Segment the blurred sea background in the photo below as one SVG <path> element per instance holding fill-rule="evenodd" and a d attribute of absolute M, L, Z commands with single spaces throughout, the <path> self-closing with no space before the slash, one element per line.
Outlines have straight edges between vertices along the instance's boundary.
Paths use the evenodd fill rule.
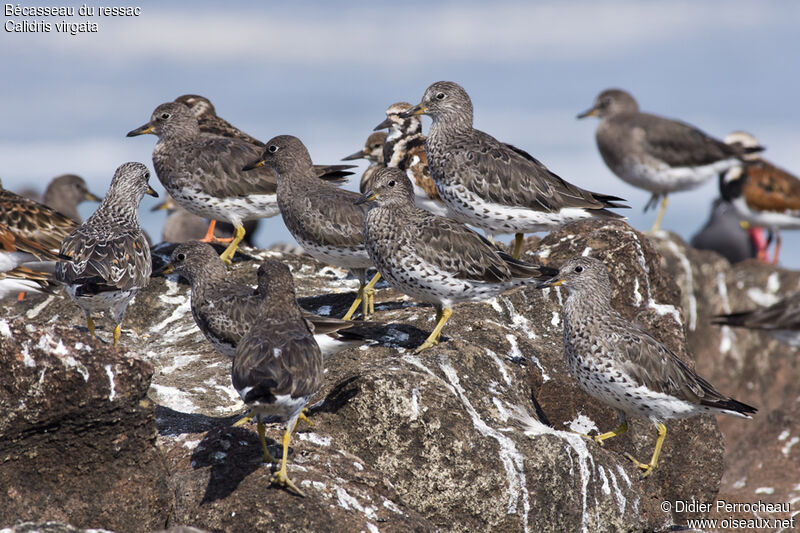
<path fill-rule="evenodd" d="M 75 17 L 67 22 L 98 22 L 98 33 L 19 33 L 6 31 L 9 20 L 61 22 L 62 17 L 4 16 L 0 42 L 4 64 L 0 76 L 0 177 L 7 189 L 42 188 L 57 174 L 74 173 L 85 177 L 92 191 L 103 196 L 116 166 L 126 161 L 142 161 L 152 169 L 153 136 L 125 138 L 128 131 L 147 122 L 155 106 L 188 92 L 209 97 L 221 117 L 263 141 L 279 134 L 294 134 L 304 141 L 316 163 L 334 163 L 360 148 L 373 127 L 383 120 L 386 107 L 399 100 L 417 104 L 429 83 L 448 79 L 462 84 L 473 99 L 476 127 L 530 152 L 563 178 L 582 187 L 627 199 L 632 208 L 623 212 L 636 229 L 647 230 L 656 214 L 641 212 L 650 194 L 620 181 L 606 168 L 595 146 L 596 119 L 575 120 L 603 88 L 618 87 L 631 91 L 643 110 L 687 122 L 719 138 L 740 128 L 755 134 L 766 149 L 765 158 L 800 175 L 800 30 L 800 3 L 772 0 L 642 2 L 629 0 L 534 2 L 302 2 L 181 2 L 165 0 L 123 4 L 142 8 L 139 17 Z M 672 195 L 662 227 L 689 239 L 704 223 L 719 187 L 715 179 L 697 190 Z M 260 246 L 293 241 L 279 216 L 262 222 L 255 241 Z M 800 269 L 800 232 L 783 232 L 782 266 Z M 146 197 L 141 210 L 143 225 L 158 243 L 165 212 L 150 213 L 157 200 Z M 363 163 L 347 188 L 357 190 Z M 81 205 L 84 219 L 97 204 Z M 164 190 L 153 175 L 152 184 L 160 193 Z"/>

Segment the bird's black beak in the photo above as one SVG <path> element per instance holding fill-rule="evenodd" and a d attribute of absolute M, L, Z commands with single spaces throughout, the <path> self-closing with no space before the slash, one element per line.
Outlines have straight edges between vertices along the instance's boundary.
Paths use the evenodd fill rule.
<path fill-rule="evenodd" d="M 154 134 L 154 127 L 149 121 L 148 123 L 128 132 L 126 136 L 128 137 L 132 137 L 145 134 Z"/>
<path fill-rule="evenodd" d="M 372 201 L 378 197 L 379 195 L 371 191 L 368 191 L 365 193 L 354 202 L 355 205 L 360 205 Z"/>
<path fill-rule="evenodd" d="M 377 131 L 389 128 L 392 126 L 392 122 L 390 118 L 387 117 L 387 118 L 373 129 L 373 131 Z"/>
<path fill-rule="evenodd" d="M 248 164 L 243 167 L 242 168 L 243 171 L 247 171 L 264 166 L 265 162 L 266 161 L 262 158 L 259 159 Z"/>
<path fill-rule="evenodd" d="M 595 106 L 577 115 L 576 119 L 581 119 L 592 116 L 597 116 L 598 112 L 598 110 L 596 106 Z"/>
<path fill-rule="evenodd" d="M 345 161 L 361 159 L 365 157 L 364 151 L 360 150 L 341 159 Z"/>
<path fill-rule="evenodd" d="M 421 103 L 408 110 L 397 115 L 402 118 L 407 118 L 418 115 L 427 114 L 428 110 L 426 106 Z"/>
<path fill-rule="evenodd" d="M 158 193 L 155 190 L 148 186 L 148 188 L 146 192 L 147 195 L 157 198 L 159 197 Z"/>

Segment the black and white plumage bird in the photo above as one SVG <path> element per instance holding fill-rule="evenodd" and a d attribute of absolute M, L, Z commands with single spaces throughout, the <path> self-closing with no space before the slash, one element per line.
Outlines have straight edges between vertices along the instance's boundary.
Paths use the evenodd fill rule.
<path fill-rule="evenodd" d="M 373 266 L 365 247 L 362 230 L 365 211 L 362 207 L 354 205 L 359 195 L 316 179 L 311 168 L 311 158 L 306 148 L 298 138 L 286 134 L 269 139 L 262 155 L 245 168 L 269 167 L 278 174 L 277 200 L 284 223 L 300 246 L 310 255 L 319 261 L 350 270 L 359 280 L 358 295 L 343 319 L 350 319 L 360 303 L 363 303 L 364 318 L 374 311 L 374 285 L 381 276 L 377 275 L 367 284 L 367 269 Z"/>
<path fill-rule="evenodd" d="M 269 265 L 262 265 L 258 271 L 258 287 L 255 291 L 251 286 L 229 276 L 224 264 L 209 244 L 200 242 L 187 242 L 176 247 L 171 256 L 167 271 L 173 271 L 189 281 L 191 288 L 191 311 L 197 326 L 218 352 L 233 358 L 238 343 L 263 311 L 262 304 L 270 281 L 268 277 Z M 373 338 L 363 324 L 330 317 L 316 315 L 303 310 L 303 316 L 312 326 L 315 340 L 326 358 L 347 348 L 361 345 Z M 283 309 L 273 308 L 274 314 L 280 314 Z"/>
<path fill-rule="evenodd" d="M 740 158 L 745 152 L 739 148 L 730 146 L 683 122 L 639 111 L 638 103 L 628 92 L 618 89 L 607 89 L 596 97 L 593 107 L 578 115 L 578 119 L 593 116 L 599 117 L 601 121 L 596 132 L 596 140 L 599 151 L 606 165 L 620 178 L 635 187 L 649 191 L 653 194 L 645 207 L 645 212 L 661 200 L 660 209 L 651 232 L 659 229 L 667 204 L 667 194 L 695 188 L 729 169 L 742 165 Z"/>
<path fill-rule="evenodd" d="M 439 196 L 429 170 L 425 146 L 426 138 L 422 133 L 422 126 L 419 117 L 415 115 L 404 117 L 400 115 L 412 108 L 412 104 L 405 102 L 398 102 L 388 107 L 386 111 L 387 118 L 374 129 L 381 129 L 388 128 L 388 133 L 383 149 L 385 167 L 398 167 L 405 172 L 414 188 L 416 205 L 440 216 L 451 216 L 450 212 Z M 361 187 L 362 193 L 369 189 L 370 184 L 362 182 Z"/>
<path fill-rule="evenodd" d="M 367 250 L 378 271 L 394 288 L 416 299 L 436 305 L 437 311 L 437 323 L 433 331 L 423 344 L 417 348 L 417 352 L 437 344 L 443 327 L 452 314 L 454 305 L 461 302 L 487 300 L 515 287 L 537 283 L 539 279 L 554 274 L 554 270 L 521 262 L 498 250 L 481 235 L 454 220 L 436 215 L 415 205 L 413 188 L 405 173 L 396 168 L 384 168 L 376 174 L 372 189 L 359 198 L 361 203 L 370 202 L 363 229 Z"/>
<path fill-rule="evenodd" d="M 623 218 L 607 208 L 628 207 L 618 203 L 623 200 L 617 197 L 589 192 L 565 181 L 528 153 L 499 141 L 493 137 L 473 127 L 473 107 L 467 92 L 456 83 L 443 81 L 432 84 L 426 91 L 419 105 L 399 115 L 402 117 L 423 114 L 431 116 L 433 120 L 426 142 L 426 150 L 429 168 L 439 196 L 459 221 L 482 229 L 491 234 L 515 233 L 514 257 L 518 258 L 524 233 L 551 230 L 567 223 L 591 217 Z"/>
<path fill-rule="evenodd" d="M 648 464 L 628 456 L 647 476 L 656 468 L 666 432 L 665 420 L 709 414 L 726 414 L 747 418 L 756 412 L 755 408 L 723 395 L 686 365 L 671 351 L 642 328 L 626 319 L 611 306 L 611 285 L 605 265 L 599 260 L 589 257 L 576 257 L 564 264 L 555 277 L 540 286 L 564 286 L 568 292 L 563 314 L 565 352 L 569 368 L 581 388 L 593 397 L 616 409 L 621 423 L 615 430 L 589 438 L 600 444 L 605 440 L 625 433 L 628 429 L 627 416 L 636 416 L 650 420 L 657 427 L 658 437 L 653 455 Z"/>
<path fill-rule="evenodd" d="M 272 482 L 283 486 L 302 497 L 302 492 L 290 479 L 287 472 L 287 460 L 290 438 L 304 407 L 321 386 L 323 381 L 323 356 L 314 338 L 312 326 L 305 320 L 296 300 L 292 276 L 287 267 L 278 261 L 267 260 L 262 266 L 265 278 L 264 293 L 259 315 L 237 346 L 234 355 L 232 369 L 232 384 L 257 420 L 257 426 L 266 461 L 275 462 L 267 450 L 263 418 L 278 417 L 287 425 L 282 439 L 283 451 L 280 469 L 272 476 Z"/>
<path fill-rule="evenodd" d="M 105 197 L 96 211 L 61 243 L 60 255 L 65 258 L 56 264 L 55 279 L 65 285 L 68 294 L 85 313 L 90 334 L 94 337 L 94 322 L 91 315 L 100 312 L 109 312 L 115 324 L 113 339 L 114 346 L 118 345 L 124 313 L 130 301 L 140 289 L 147 286 L 152 269 L 150 251 L 139 221 L 138 208 L 144 195 L 158 196 L 148 184 L 150 173 L 142 163 L 128 162 L 117 168 Z"/>
<path fill-rule="evenodd" d="M 99 202 L 103 199 L 90 192 L 85 181 L 82 177 L 72 174 L 64 174 L 53 179 L 48 185 L 43 195 L 42 202 L 48 206 L 79 224 L 82 221 L 78 210 L 79 204 L 85 201 Z"/>

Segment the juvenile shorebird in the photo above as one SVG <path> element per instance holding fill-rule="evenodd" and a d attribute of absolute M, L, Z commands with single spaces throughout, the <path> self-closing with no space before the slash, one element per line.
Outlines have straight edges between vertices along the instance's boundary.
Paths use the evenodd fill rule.
<path fill-rule="evenodd" d="M 394 288 L 416 299 L 436 305 L 437 311 L 437 323 L 433 331 L 423 344 L 416 349 L 417 353 L 437 344 L 443 327 L 453 313 L 453 306 L 461 302 L 486 300 L 515 287 L 537 283 L 540 278 L 553 275 L 556 271 L 545 267 L 523 263 L 498 250 L 487 240 L 477 233 L 456 221 L 436 215 L 415 205 L 413 188 L 405 173 L 395 167 L 378 170 L 372 188 L 359 199 L 359 203 L 370 202 L 363 229 L 367 250 L 377 269 Z"/>
<path fill-rule="evenodd" d="M 739 150 L 750 151 L 743 158 L 748 164 L 732 168 L 720 175 L 719 185 L 721 195 L 734 206 L 739 215 L 753 225 L 765 227 L 776 234 L 776 244 L 772 263 L 777 263 L 781 244 L 780 229 L 800 229 L 800 179 L 762 158 L 756 151 L 761 149 L 756 138 L 747 132 L 738 131 L 730 134 L 724 139 L 726 143 Z"/>
<path fill-rule="evenodd" d="M 732 147 L 683 122 L 641 112 L 635 99 L 628 93 L 619 89 L 608 89 L 598 94 L 592 108 L 578 115 L 578 119 L 593 116 L 599 117 L 601 121 L 596 132 L 597 146 L 606 165 L 620 178 L 635 187 L 649 191 L 653 194 L 645 207 L 645 212 L 661 200 L 661 206 L 651 232 L 659 230 L 667 204 L 667 194 L 696 188 L 726 170 L 742 165 L 740 158 L 745 152 L 738 148 Z"/>
<path fill-rule="evenodd" d="M 265 429 L 262 419 L 277 415 L 286 425 L 282 442 L 283 450 L 280 468 L 270 480 L 301 496 L 303 492 L 289 479 L 287 471 L 287 458 L 290 439 L 302 411 L 309 400 L 321 387 L 323 380 L 323 359 L 309 323 L 303 318 L 301 310 L 296 301 L 292 276 L 287 267 L 280 262 L 268 260 L 262 266 L 265 272 L 264 296 L 258 317 L 236 347 L 232 368 L 232 384 L 257 420 L 257 427 L 266 462 L 275 462 L 266 446 Z"/>
<path fill-rule="evenodd" d="M 61 246 L 60 255 L 66 258 L 56 263 L 55 274 L 56 280 L 65 285 L 68 294 L 85 313 L 90 334 L 94 337 L 94 322 L 91 314 L 102 311 L 109 312 L 115 324 L 113 339 L 114 347 L 118 344 L 125 310 L 137 291 L 147 285 L 152 269 L 150 251 L 139 222 L 138 207 L 144 195 L 158 196 L 148 185 L 150 173 L 142 163 L 128 162 L 117 168 L 105 197 L 96 211 L 64 240 Z"/>
<path fill-rule="evenodd" d="M 384 167 L 398 167 L 405 172 L 413 187 L 417 206 L 441 216 L 450 216 L 450 212 L 439 196 L 429 170 L 425 146 L 426 138 L 422 133 L 422 126 L 419 117 L 415 115 L 402 118 L 401 114 L 412 108 L 412 104 L 405 102 L 400 102 L 390 105 L 386 112 L 387 118 L 374 129 L 388 128 L 388 135 L 383 147 L 384 161 Z M 362 183 L 362 192 L 368 189 L 370 185 Z"/>
<path fill-rule="evenodd" d="M 360 181 L 360 189 L 363 193 L 367 184 L 370 182 L 371 178 L 378 169 L 384 167 L 383 147 L 387 136 L 386 132 L 381 131 L 377 131 L 369 135 L 364 146 L 361 150 L 342 158 L 342 160 L 347 160 L 366 159 L 370 164 L 363 174 Z"/>
<path fill-rule="evenodd" d="M 367 269 L 373 265 L 365 248 L 362 230 L 365 210 L 354 204 L 359 197 L 357 193 L 344 190 L 316 179 L 311 169 L 311 159 L 307 149 L 298 138 L 282 134 L 268 141 L 262 155 L 244 168 L 249 169 L 264 166 L 271 168 L 278 174 L 277 199 L 281 214 L 286 226 L 299 244 L 309 255 L 322 262 L 348 269 L 359 279 L 359 290 L 356 298 L 344 319 L 350 319 L 362 301 L 365 320 L 374 310 L 374 286 L 380 277 L 379 273 L 367 284 Z"/>
<path fill-rule="evenodd" d="M 763 228 L 753 227 L 744 219 L 730 203 L 721 198 L 717 198 L 712 203 L 711 213 L 707 222 L 691 239 L 690 244 L 693 248 L 704 250 L 713 250 L 727 259 L 732 264 L 757 257 L 761 248 L 766 245 L 766 233 Z"/>
<path fill-rule="evenodd" d="M 191 311 L 197 326 L 215 349 L 224 355 L 232 358 L 239 342 L 259 316 L 262 309 L 261 303 L 268 291 L 270 266 L 262 265 L 258 271 L 258 289 L 254 290 L 251 286 L 233 279 L 229 276 L 224 264 L 209 244 L 200 242 L 187 242 L 176 247 L 171 256 L 169 266 L 164 272 L 173 271 L 189 281 L 191 288 Z M 311 324 L 315 339 L 325 358 L 347 348 L 363 344 L 372 337 L 362 327 L 357 328 L 355 322 L 329 317 L 325 317 L 302 311 L 303 318 Z M 284 311 L 277 307 L 272 309 L 273 314 L 279 315 Z"/>
<path fill-rule="evenodd" d="M 79 176 L 72 174 L 64 174 L 53 179 L 48 185 L 43 196 L 43 203 L 71 219 L 79 224 L 82 220 L 78 211 L 78 205 L 84 201 L 99 202 L 103 199 L 90 192 L 84 179 Z"/>
<path fill-rule="evenodd" d="M 657 427 L 658 437 L 651 460 L 645 464 L 627 455 L 647 476 L 656 468 L 666 432 L 665 420 L 721 413 L 748 418 L 756 412 L 755 408 L 721 394 L 714 387 L 683 363 L 674 353 L 639 326 L 630 322 L 611 307 L 611 286 L 605 265 L 599 260 L 589 257 L 575 257 L 562 266 L 557 275 L 540 286 L 565 286 L 568 292 L 563 314 L 565 352 L 570 370 L 583 390 L 593 397 L 616 409 L 620 418 L 620 425 L 612 431 L 588 438 L 599 443 L 628 431 L 627 416 L 636 416 L 650 420 Z"/>
<path fill-rule="evenodd" d="M 800 348 L 800 293 L 793 293 L 771 305 L 763 308 L 746 311 L 741 311 L 715 317 L 711 322 L 715 324 L 766 331 L 776 338 L 796 348 Z"/>
<path fill-rule="evenodd" d="M 426 141 L 426 150 L 430 172 L 440 197 L 459 221 L 485 230 L 490 233 L 515 233 L 514 258 L 519 256 L 524 233 L 551 230 L 566 223 L 590 217 L 623 218 L 605 208 L 628 207 L 617 203 L 621 198 L 590 192 L 568 183 L 526 152 L 501 142 L 489 135 L 473 128 L 473 106 L 465 90 L 456 83 L 443 81 L 432 84 L 426 91 L 420 104 L 401 114 L 401 118 L 425 113 L 434 119 Z"/>

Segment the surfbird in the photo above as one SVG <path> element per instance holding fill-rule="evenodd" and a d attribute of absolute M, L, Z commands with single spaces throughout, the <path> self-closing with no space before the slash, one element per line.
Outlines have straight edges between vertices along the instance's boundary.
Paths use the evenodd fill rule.
<path fill-rule="evenodd" d="M 763 228 L 753 227 L 740 216 L 735 208 L 728 202 L 721 198 L 716 198 L 712 203 L 710 216 L 704 226 L 691 238 L 690 245 L 695 249 L 715 251 L 724 257 L 732 264 L 758 257 L 759 252 L 766 243 L 766 233 Z"/>
<path fill-rule="evenodd" d="M 746 132 L 738 131 L 727 136 L 725 142 L 739 150 L 748 151 L 744 158 L 747 164 L 732 168 L 720 176 L 720 194 L 735 207 L 741 217 L 754 225 L 765 227 L 776 235 L 776 243 L 772 262 L 777 263 L 781 244 L 780 229 L 800 229 L 800 178 L 762 158 L 757 152 L 761 147 L 754 136 Z"/>
<path fill-rule="evenodd" d="M 679 359 L 674 353 L 639 326 L 626 319 L 611 306 L 611 286 L 605 265 L 599 260 L 589 257 L 576 257 L 564 264 L 556 276 L 541 286 L 564 286 L 568 292 L 563 311 L 564 344 L 568 366 L 582 389 L 596 399 L 616 409 L 620 418 L 620 425 L 612 431 L 589 437 L 599 444 L 628 431 L 627 416 L 634 416 L 648 419 L 657 427 L 658 437 L 650 463 L 643 463 L 627 455 L 647 476 L 656 468 L 666 432 L 665 420 L 721 413 L 748 418 L 756 412 L 755 408 L 723 395 Z"/>
<path fill-rule="evenodd" d="M 452 216 L 439 196 L 429 170 L 425 146 L 426 138 L 422 133 L 422 126 L 419 117 L 415 115 L 404 117 L 399 116 L 413 107 L 409 102 L 399 102 L 389 106 L 386 111 L 387 118 L 374 129 L 389 129 L 383 150 L 385 167 L 398 167 L 405 172 L 414 187 L 415 199 L 417 206 L 441 216 Z M 362 183 L 362 192 L 369 189 L 369 184 Z"/>
<path fill-rule="evenodd" d="M 188 107 L 197 118 L 201 132 L 243 140 L 263 150 L 264 143 L 237 128 L 218 115 L 214 106 L 209 99 L 199 95 L 188 94 L 177 97 L 174 102 L 182 103 Z M 348 170 L 356 167 L 355 165 L 313 165 L 316 176 L 331 180 L 343 178 L 354 173 Z"/>
<path fill-rule="evenodd" d="M 54 251 L 58 251 L 62 241 L 73 230 L 77 227 L 78 223 L 45 205 L 14 193 L 3 188 L 0 182 L 0 224 L 17 236 L 35 242 L 45 248 Z"/>
<path fill-rule="evenodd" d="M 96 211 L 83 223 L 70 233 L 61 245 L 60 254 L 65 258 L 56 264 L 55 273 L 56 280 L 65 285 L 67 293 L 84 312 L 90 334 L 94 337 L 94 322 L 91 315 L 102 311 L 110 313 L 115 325 L 113 336 L 114 347 L 119 343 L 121 325 L 127 306 L 138 290 L 147 286 L 152 269 L 150 251 L 139 221 L 138 208 L 144 195 L 158 196 L 148 184 L 150 173 L 143 164 L 129 161 L 116 169 L 107 194 Z"/>
<path fill-rule="evenodd" d="M 265 274 L 264 293 L 258 317 L 236 347 L 232 368 L 232 384 L 257 420 L 257 427 L 266 462 L 275 462 L 266 447 L 264 418 L 276 416 L 286 423 L 282 444 L 283 451 L 280 468 L 270 480 L 301 496 L 303 492 L 289 479 L 287 471 L 287 457 L 291 436 L 303 409 L 310 399 L 321 387 L 324 375 L 322 354 L 314 338 L 312 326 L 304 319 L 296 300 L 292 276 L 287 266 L 277 261 L 267 260 L 262 266 Z"/>
<path fill-rule="evenodd" d="M 721 325 L 767 331 L 774 337 L 796 348 L 800 348 L 800 293 L 793 293 L 769 306 L 753 310 L 736 312 L 715 317 L 711 322 Z"/>
<path fill-rule="evenodd" d="M 436 326 L 424 343 L 417 348 L 417 353 L 437 344 L 443 327 L 453 313 L 453 306 L 459 302 L 487 300 L 517 286 L 538 283 L 540 278 L 551 276 L 557 271 L 544 267 L 524 263 L 495 248 L 489 241 L 474 231 L 451 219 L 439 216 L 416 206 L 413 188 L 407 176 L 397 167 L 378 170 L 372 188 L 359 199 L 360 203 L 370 202 L 363 230 L 368 253 L 378 270 L 394 288 L 418 300 L 432 304 L 437 308 Z"/>
<path fill-rule="evenodd" d="M 307 149 L 298 138 L 283 134 L 268 141 L 261 157 L 252 162 L 245 168 L 268 167 L 278 173 L 277 198 L 284 223 L 300 246 L 310 255 L 319 261 L 350 270 L 359 280 L 358 295 L 343 319 L 350 319 L 360 303 L 363 303 L 363 313 L 365 320 L 374 310 L 374 286 L 381 276 L 377 273 L 367 285 L 367 269 L 373 266 L 364 244 L 363 228 L 365 209 L 354 204 L 360 195 L 316 179 L 311 169 L 311 159 Z"/>
<path fill-rule="evenodd" d="M 224 355 L 232 357 L 239 342 L 259 316 L 262 301 L 267 293 L 269 267 L 262 265 L 258 271 L 258 289 L 254 290 L 251 286 L 229 276 L 224 264 L 210 245 L 200 242 L 188 242 L 174 248 L 167 271 L 172 270 L 189 281 L 191 288 L 191 310 L 197 326 L 215 349 Z M 335 318 L 316 315 L 303 310 L 303 316 L 312 326 L 315 339 L 325 358 L 349 347 L 362 345 L 373 337 L 363 327 L 356 327 L 356 323 Z M 273 308 L 273 314 L 283 313 L 281 308 Z"/>
<path fill-rule="evenodd" d="M 627 207 L 617 203 L 621 198 L 586 191 L 565 181 L 532 156 L 522 150 L 500 142 L 493 137 L 473 127 L 473 107 L 467 92 L 457 83 L 442 81 L 433 84 L 426 90 L 421 103 L 399 116 L 404 117 L 423 114 L 431 116 L 433 121 L 426 142 L 426 150 L 430 172 L 440 197 L 459 221 L 482 229 L 489 233 L 515 233 L 515 243 L 513 257 L 518 258 L 525 232 L 549 231 L 563 224 L 590 217 L 623 218 L 606 208 Z"/>
<path fill-rule="evenodd" d="M 346 160 L 366 159 L 370 164 L 362 175 L 360 182 L 360 189 L 362 193 L 366 190 L 365 186 L 371 179 L 377 169 L 384 167 L 383 154 L 383 149 L 385 141 L 387 137 L 387 133 L 383 131 L 378 131 L 369 135 L 364 146 L 361 150 L 341 159 Z"/>
<path fill-rule="evenodd" d="M 651 192 L 652 196 L 645 206 L 645 212 L 661 201 L 661 206 L 651 232 L 658 231 L 667 205 L 667 196 L 671 193 L 696 188 L 720 173 L 743 164 L 740 157 L 744 154 L 743 150 L 730 146 L 683 122 L 641 112 L 635 99 L 628 93 L 619 89 L 607 89 L 596 97 L 593 107 L 578 115 L 578 119 L 593 116 L 599 117 L 601 121 L 596 132 L 596 140 L 599 151 L 605 163 L 614 174 L 631 185 Z"/>
<path fill-rule="evenodd" d="M 53 179 L 48 185 L 43 196 L 43 203 L 76 222 L 78 224 L 82 222 L 78 209 L 78 205 L 84 201 L 99 202 L 103 199 L 90 192 L 86 183 L 82 177 L 72 174 L 64 174 Z"/>

